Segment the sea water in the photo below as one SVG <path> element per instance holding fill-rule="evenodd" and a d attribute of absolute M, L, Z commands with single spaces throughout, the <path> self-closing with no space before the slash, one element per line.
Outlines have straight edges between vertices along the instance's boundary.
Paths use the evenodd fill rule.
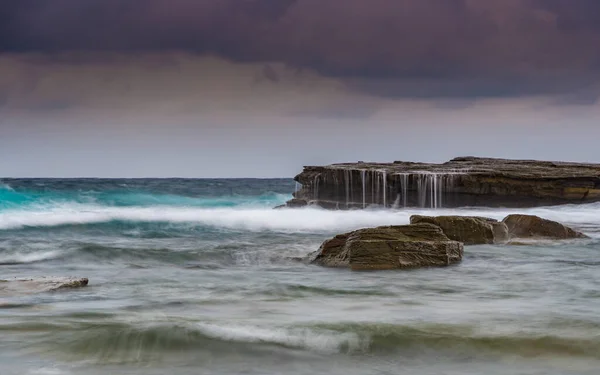
<path fill-rule="evenodd" d="M 590 204 L 527 209 L 381 210 L 330 211 L 314 208 L 272 210 L 290 198 L 296 183 L 287 179 L 261 180 L 97 180 L 4 180 L 0 182 L 0 279 L 49 276 L 89 277 L 87 288 L 28 294 L 0 293 L 0 374 L 345 374 L 597 374 L 600 363 L 600 204 Z M 338 233 L 369 226 L 407 224 L 411 214 L 457 214 L 486 216 L 498 219 L 515 212 L 531 213 L 568 224 L 588 234 L 591 239 L 512 246 L 467 246 L 462 264 L 446 268 L 377 272 L 354 272 L 308 265 L 301 259 L 318 248 L 322 241 Z"/>

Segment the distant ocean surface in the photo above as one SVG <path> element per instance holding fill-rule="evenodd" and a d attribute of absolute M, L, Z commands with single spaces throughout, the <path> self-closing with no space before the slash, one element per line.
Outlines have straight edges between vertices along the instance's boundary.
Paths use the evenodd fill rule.
<path fill-rule="evenodd" d="M 89 277 L 87 288 L 30 294 L 0 293 L 0 375 L 53 374 L 171 374 L 454 374 L 459 375 L 529 374 L 600 374 L 600 204 L 589 204 L 519 210 L 487 209 L 330 211 L 314 208 L 272 210 L 290 198 L 296 184 L 292 179 L 169 179 L 101 180 L 0 179 L 0 279 L 48 276 Z M 463 263 L 449 268 L 383 272 L 353 272 L 307 265 L 297 260 L 318 248 L 322 241 L 335 234 L 363 227 L 391 224 L 407 224 L 411 214 L 476 214 L 500 219 L 512 212 L 532 213 L 570 225 L 593 237 L 585 240 L 512 246 L 467 246 Z"/>

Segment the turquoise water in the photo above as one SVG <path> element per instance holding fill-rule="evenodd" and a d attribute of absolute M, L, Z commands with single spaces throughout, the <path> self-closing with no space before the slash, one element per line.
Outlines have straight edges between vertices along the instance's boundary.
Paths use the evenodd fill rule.
<path fill-rule="evenodd" d="M 360 273 L 309 266 L 298 260 L 318 248 L 323 240 L 339 232 L 370 226 L 407 223 L 411 214 L 474 214 L 500 218 L 517 210 L 492 209 L 327 211 L 313 208 L 272 210 L 290 198 L 296 184 L 289 179 L 269 180 L 4 180 L 0 181 L 0 278 L 55 276 L 89 277 L 90 283 L 86 289 L 39 293 L 3 293 L 0 285 L 0 374 L 359 374 L 597 374 L 600 363 L 600 204 L 578 205 L 520 210 L 567 223 L 591 235 L 591 239 L 520 246 L 473 246 L 466 249 L 464 262 L 455 267 L 397 272 Z"/>

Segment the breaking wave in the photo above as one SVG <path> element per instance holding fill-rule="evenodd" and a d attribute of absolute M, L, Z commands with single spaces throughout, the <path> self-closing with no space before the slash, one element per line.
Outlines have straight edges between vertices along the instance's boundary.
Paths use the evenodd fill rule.
<path fill-rule="evenodd" d="M 479 334 L 474 327 L 447 325 L 437 325 L 413 326 L 367 323 L 320 325 L 300 327 L 266 327 L 247 325 L 219 324 L 198 322 L 181 324 L 160 324 L 145 326 L 138 326 L 127 323 L 75 323 L 68 327 L 61 324 L 43 324 L 16 326 L 0 326 L 0 331 L 22 330 L 51 332 L 54 341 L 46 343 L 56 350 L 63 350 L 73 356 L 81 355 L 87 358 L 95 356 L 104 360 L 128 361 L 133 359 L 152 358 L 163 353 L 190 350 L 225 355 L 234 351 L 259 351 L 261 346 L 276 346 L 324 354 L 375 355 L 387 355 L 392 354 L 402 357 L 410 357 L 435 353 L 439 356 L 462 357 L 476 357 L 482 355 L 513 355 L 527 358 L 546 357 L 585 357 L 600 360 L 600 342 L 597 337 L 581 337 L 539 336 L 515 333 L 502 335 Z"/>
<path fill-rule="evenodd" d="M 507 215 L 515 212 L 534 214 L 583 228 L 599 226 L 600 222 L 600 204 L 515 210 L 511 209 L 450 209 L 430 210 L 417 209 L 411 210 L 384 210 L 331 211 L 314 208 L 272 210 L 276 203 L 284 202 L 285 198 L 281 197 L 266 207 L 250 203 L 244 206 L 230 207 L 158 206 L 145 206 L 123 207 L 92 204 L 72 203 L 47 204 L 11 209 L 0 210 L 0 230 L 6 230 L 36 227 L 53 227 L 69 225 L 90 225 L 119 222 L 134 223 L 159 223 L 188 224 L 233 230 L 325 233 L 358 229 L 364 227 L 383 225 L 398 225 L 407 224 L 411 215 L 415 214 L 434 215 L 454 214 L 467 215 L 484 215 L 492 218 L 501 219 Z"/>

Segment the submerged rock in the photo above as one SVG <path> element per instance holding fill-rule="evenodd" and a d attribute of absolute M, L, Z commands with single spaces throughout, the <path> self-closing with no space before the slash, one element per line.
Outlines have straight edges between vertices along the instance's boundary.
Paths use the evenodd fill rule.
<path fill-rule="evenodd" d="M 427 216 L 413 215 L 410 219 L 410 224 L 427 223 L 440 227 L 445 235 L 451 240 L 461 242 L 467 245 L 504 243 L 508 241 L 508 227 L 503 223 L 493 219 L 481 217 L 461 216 L 441 216 L 433 217 Z"/>
<path fill-rule="evenodd" d="M 311 263 L 329 267 L 345 267 L 355 270 L 384 270 L 410 268 L 447 266 L 461 261 L 463 254 L 463 244 L 449 239 L 438 226 L 427 224 L 401 225 L 362 229 L 347 233 L 338 235 L 331 239 L 324 242 L 311 260 Z"/>
<path fill-rule="evenodd" d="M 23 278 L 4 280 L 0 280 L 0 295 L 3 296 L 12 295 L 31 294 L 61 290 L 61 289 L 78 288 L 83 287 L 88 285 L 88 278 L 70 278 L 48 277 L 40 277 L 38 278 Z"/>
<path fill-rule="evenodd" d="M 286 202 L 286 204 L 281 205 L 274 207 L 274 209 L 291 208 L 297 208 L 304 207 L 308 205 L 308 201 L 301 199 L 295 199 L 295 198 Z"/>
<path fill-rule="evenodd" d="M 513 214 L 506 217 L 503 221 L 508 228 L 509 234 L 511 239 L 516 238 L 522 238 L 563 239 L 587 238 L 589 237 L 580 232 L 574 230 L 558 222 L 545 219 L 532 215 Z"/>
<path fill-rule="evenodd" d="M 308 205 L 308 203 L 306 200 L 302 199 L 298 199 L 294 198 L 295 199 L 292 199 L 286 203 L 287 207 L 297 208 L 298 207 L 304 207 Z"/>

